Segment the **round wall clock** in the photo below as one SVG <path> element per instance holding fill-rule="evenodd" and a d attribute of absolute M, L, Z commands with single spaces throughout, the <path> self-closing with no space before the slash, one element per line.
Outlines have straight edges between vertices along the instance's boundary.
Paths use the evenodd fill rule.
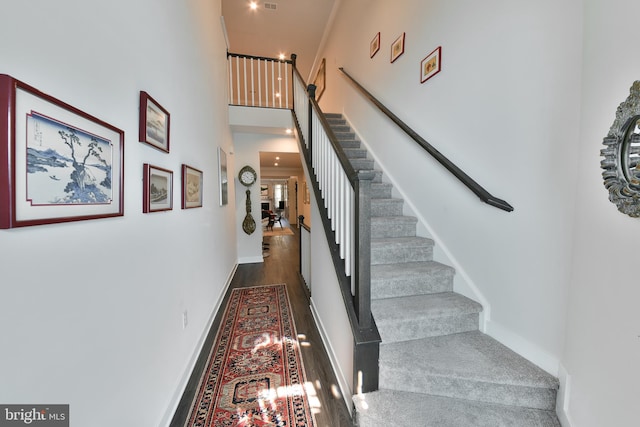
<path fill-rule="evenodd" d="M 247 188 L 246 193 L 246 215 L 243 221 L 242 226 L 244 232 L 249 235 L 255 231 L 256 227 L 256 223 L 251 214 L 251 209 L 250 190 Z M 257 179 L 257 175 L 254 169 L 250 166 L 246 165 L 239 171 L 238 176 L 239 180 L 244 186 L 249 187 L 255 183 Z"/>
<path fill-rule="evenodd" d="M 242 168 L 239 172 L 238 177 L 240 182 L 245 186 L 249 187 L 255 183 L 257 179 L 257 175 L 255 171 L 252 167 L 247 165 Z"/>

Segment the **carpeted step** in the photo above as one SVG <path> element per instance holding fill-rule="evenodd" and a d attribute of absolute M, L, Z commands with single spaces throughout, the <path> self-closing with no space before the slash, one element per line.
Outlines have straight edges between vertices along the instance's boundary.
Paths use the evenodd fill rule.
<path fill-rule="evenodd" d="M 331 125 L 331 128 L 334 133 L 351 132 L 351 128 L 348 124 L 344 123 L 346 124 L 339 124 Z"/>
<path fill-rule="evenodd" d="M 371 264 L 374 265 L 400 263 L 406 263 L 428 261 L 432 260 L 434 243 L 431 239 L 420 237 L 403 237 L 399 238 L 380 238 L 371 240 Z"/>
<path fill-rule="evenodd" d="M 356 426 L 362 427 L 403 426 L 437 427 L 562 427 L 554 411 L 549 411 L 502 405 L 422 394 L 381 389 L 375 392 L 354 396 Z"/>
<path fill-rule="evenodd" d="M 371 265 L 371 291 L 372 299 L 390 298 L 404 296 L 446 292 L 453 291 L 453 280 L 455 272 L 452 267 L 433 261 L 411 262 L 392 264 Z"/>
<path fill-rule="evenodd" d="M 344 148 L 344 150 L 343 150 L 345 154 L 348 159 L 362 159 L 367 158 L 367 151 L 366 149 L 358 148 Z"/>
<path fill-rule="evenodd" d="M 401 341 L 416 340 L 424 338 L 477 330 L 479 319 L 479 314 L 482 310 L 482 306 L 473 300 L 453 292 L 434 294 L 405 296 L 407 297 L 381 299 L 373 300 L 371 307 L 384 346 Z"/>
<path fill-rule="evenodd" d="M 358 158 L 356 159 L 349 159 L 351 164 L 356 171 L 359 170 L 373 170 L 374 168 L 374 162 L 372 159 Z"/>
<path fill-rule="evenodd" d="M 422 393 L 552 411 L 555 407 L 558 380 L 541 369 L 490 337 L 478 331 L 474 331 L 391 344 L 387 345 L 383 343 L 380 348 L 380 388 Z"/>
<path fill-rule="evenodd" d="M 361 143 L 359 140 L 353 139 L 347 140 L 341 139 L 343 140 L 338 140 L 339 143 L 342 148 L 346 150 L 347 149 L 360 149 L 361 147 Z"/>
<path fill-rule="evenodd" d="M 375 179 L 372 181 L 371 192 L 371 198 L 374 199 L 380 198 L 381 199 L 392 198 L 392 193 L 393 185 L 389 183 L 382 183 L 381 178 L 382 174 L 380 174 L 380 181 L 376 182 Z"/>
<path fill-rule="evenodd" d="M 391 198 L 387 199 L 379 199 L 371 198 L 371 217 L 397 216 L 401 216 L 403 213 L 404 199 L 395 199 Z"/>
<path fill-rule="evenodd" d="M 397 237 L 412 237 L 416 235 L 416 228 L 417 220 L 415 217 L 403 216 L 395 216 L 391 217 L 371 217 L 371 238 Z"/>
<path fill-rule="evenodd" d="M 342 118 L 342 114 L 340 113 L 324 113 L 325 117 L 327 120 L 335 118 L 339 118 L 338 119 Z"/>

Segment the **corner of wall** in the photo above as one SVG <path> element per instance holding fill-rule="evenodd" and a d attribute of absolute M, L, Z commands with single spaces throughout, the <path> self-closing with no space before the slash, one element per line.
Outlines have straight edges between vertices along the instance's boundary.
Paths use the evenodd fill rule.
<path fill-rule="evenodd" d="M 558 378 L 560 382 L 560 387 L 558 393 L 556 404 L 556 413 L 561 423 L 562 427 L 572 427 L 573 425 L 569 412 L 569 407 L 571 388 L 571 377 L 563 365 L 559 363 Z"/>

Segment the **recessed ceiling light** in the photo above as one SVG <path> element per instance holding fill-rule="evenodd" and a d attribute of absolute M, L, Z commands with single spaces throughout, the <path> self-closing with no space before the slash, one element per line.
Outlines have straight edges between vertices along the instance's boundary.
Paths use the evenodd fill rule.
<path fill-rule="evenodd" d="M 291 134 L 292 133 L 292 129 L 287 128 L 286 131 L 287 134 Z"/>
<path fill-rule="evenodd" d="M 279 98 L 281 96 L 280 93 L 276 93 L 275 96 Z"/>
<path fill-rule="evenodd" d="M 251 11 L 252 10 L 257 10 L 257 6 L 258 8 L 257 2 L 253 1 L 251 1 L 249 6 L 250 6 Z"/>
<path fill-rule="evenodd" d="M 280 160 L 280 157 L 278 156 L 277 155 L 276 160 Z"/>
<path fill-rule="evenodd" d="M 275 164 L 274 162 L 274 166 L 278 166 L 278 165 L 277 161 Z"/>
<path fill-rule="evenodd" d="M 285 58 L 285 55 L 282 53 L 279 54 L 279 59 L 282 60 L 286 59 Z"/>

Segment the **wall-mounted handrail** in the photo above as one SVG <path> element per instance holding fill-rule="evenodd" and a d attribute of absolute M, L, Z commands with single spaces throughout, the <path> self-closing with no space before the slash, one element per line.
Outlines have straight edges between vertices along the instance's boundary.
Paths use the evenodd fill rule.
<path fill-rule="evenodd" d="M 443 166 L 474 193 L 484 202 L 490 205 L 508 212 L 515 210 L 508 202 L 496 197 L 491 194 L 424 139 L 405 123 L 394 114 L 341 67 L 339 69 L 361 93 L 385 114 L 409 136 L 423 148 Z"/>

